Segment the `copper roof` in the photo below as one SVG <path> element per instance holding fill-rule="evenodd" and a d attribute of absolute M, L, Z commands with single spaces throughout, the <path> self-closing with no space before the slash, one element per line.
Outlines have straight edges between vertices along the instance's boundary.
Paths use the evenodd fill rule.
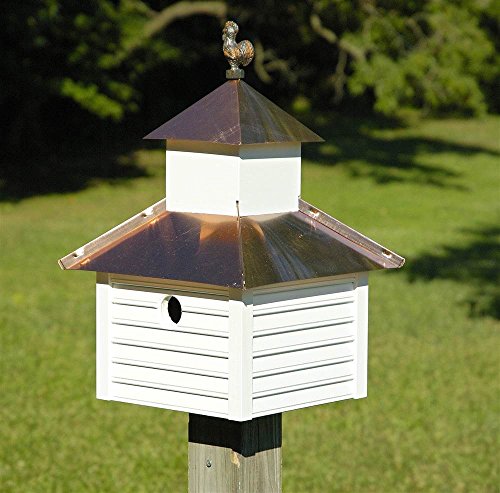
<path fill-rule="evenodd" d="M 290 281 L 297 281 L 388 268 L 397 268 L 403 265 L 404 259 L 302 200 L 297 212 L 241 217 L 204 214 L 193 214 L 165 211 L 165 202 L 161 201 L 143 213 L 139 214 L 59 261 L 63 269 L 83 270 L 193 282 L 243 289 Z"/>
<path fill-rule="evenodd" d="M 230 80 L 225 83 L 191 106 L 144 137 L 146 139 L 186 140 L 236 145 L 249 144 L 292 142 L 320 142 L 324 140 L 250 86 L 241 80 Z"/>

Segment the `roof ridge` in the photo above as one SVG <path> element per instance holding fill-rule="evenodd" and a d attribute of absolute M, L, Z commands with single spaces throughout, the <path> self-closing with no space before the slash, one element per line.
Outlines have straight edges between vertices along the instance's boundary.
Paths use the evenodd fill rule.
<path fill-rule="evenodd" d="M 236 84 L 236 99 L 238 111 L 238 120 L 240 124 L 238 125 L 239 141 L 241 144 L 243 141 L 243 135 L 241 127 L 241 123 L 240 119 L 241 115 L 240 116 L 241 111 L 240 104 L 240 96 L 239 91 L 241 83 L 245 83 L 239 79 L 238 79 L 234 81 Z M 238 214 L 239 216 L 239 211 Z"/>

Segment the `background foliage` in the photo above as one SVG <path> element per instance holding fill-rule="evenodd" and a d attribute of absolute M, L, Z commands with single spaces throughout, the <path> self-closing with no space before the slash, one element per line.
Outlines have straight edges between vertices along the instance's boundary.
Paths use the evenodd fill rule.
<path fill-rule="evenodd" d="M 146 0 L 96 0 L 85 2 L 73 0 L 4 0 L 0 7 L 4 28 L 0 35 L 2 54 L 0 65 L 3 81 L 0 91 L 3 144 L 8 155 L 70 152 L 78 144 L 88 145 L 100 140 L 104 126 L 107 137 L 114 122 L 122 122 L 119 133 L 126 142 L 124 119 L 138 131 L 150 129 L 222 82 L 226 63 L 221 54 L 220 28 L 226 18 L 234 18 L 241 23 L 241 39 L 246 36 L 254 42 L 257 52 L 254 64 L 248 71 L 250 82 L 283 106 L 302 112 L 313 110 L 366 111 L 371 109 L 390 117 L 401 117 L 417 111 L 426 115 L 447 114 L 482 114 L 500 109 L 495 88 L 499 81 L 500 60 L 498 55 L 500 4 L 492 0 L 309 0 L 305 1 L 261 0 L 254 2 L 235 0 L 202 2 Z"/>

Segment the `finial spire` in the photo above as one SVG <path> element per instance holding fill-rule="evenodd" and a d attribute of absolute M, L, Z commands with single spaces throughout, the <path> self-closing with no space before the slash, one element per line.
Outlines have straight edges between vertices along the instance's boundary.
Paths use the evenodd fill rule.
<path fill-rule="evenodd" d="M 239 30 L 238 25 L 232 21 L 227 21 L 223 29 L 223 33 L 222 37 L 223 41 L 223 52 L 231 68 L 226 71 L 226 79 L 240 79 L 244 78 L 244 70 L 238 67 L 241 65 L 246 66 L 253 60 L 255 51 L 251 42 L 247 40 L 244 40 L 238 43 L 236 41 L 236 36 Z"/>

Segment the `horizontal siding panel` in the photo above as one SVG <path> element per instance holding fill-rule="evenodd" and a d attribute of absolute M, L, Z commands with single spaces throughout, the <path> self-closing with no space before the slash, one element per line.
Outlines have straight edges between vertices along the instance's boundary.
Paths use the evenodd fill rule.
<path fill-rule="evenodd" d="M 113 343 L 111 348 L 112 354 L 112 358 L 119 358 L 144 362 L 149 363 L 155 363 L 179 367 L 194 371 L 202 371 L 204 370 L 216 372 L 222 374 L 227 374 L 228 370 L 228 359 L 226 358 L 183 352 L 176 350 L 141 347 L 129 345 Z"/>
<path fill-rule="evenodd" d="M 158 308 L 159 301 L 131 299 L 132 298 L 120 298 L 115 296 L 112 300 L 113 305 L 133 306 L 137 306 L 147 308 Z"/>
<path fill-rule="evenodd" d="M 229 302 L 215 299 L 206 299 L 199 297 L 178 295 L 174 292 L 151 290 L 138 290 L 113 287 L 112 292 L 111 317 L 114 322 L 120 323 L 127 322 L 140 322 L 147 325 L 169 327 L 176 327 L 190 331 L 199 329 L 205 331 L 210 330 L 221 333 L 228 333 L 229 327 L 228 319 L 229 315 Z M 161 306 L 163 300 L 170 295 L 174 295 L 179 300 L 182 310 L 182 316 L 180 321 L 177 325 L 172 322 L 167 313 L 162 313 Z"/>
<path fill-rule="evenodd" d="M 253 402 L 253 413 L 278 412 L 281 410 L 305 407 L 312 405 L 317 401 L 328 402 L 329 399 L 336 400 L 343 398 L 352 398 L 354 385 L 352 381 L 346 381 L 296 391 L 288 392 L 262 397 L 254 397 Z"/>
<path fill-rule="evenodd" d="M 114 299 L 128 299 L 147 302 L 157 303 L 161 303 L 165 296 L 172 295 L 177 297 L 181 303 L 186 305 L 186 307 L 199 309 L 220 314 L 228 313 L 228 301 L 219 299 L 212 299 L 211 297 L 195 296 L 187 296 L 181 292 L 173 290 L 142 287 L 119 284 L 113 283 L 112 295 Z"/>
<path fill-rule="evenodd" d="M 283 406 L 277 409 L 273 410 L 268 410 L 257 412 L 252 412 L 252 419 L 259 417 L 264 416 L 275 413 L 279 413 L 315 406 L 326 404 L 349 399 L 353 399 L 353 395 L 343 395 L 338 397 L 322 399 L 296 405 L 287 406 Z"/>
<path fill-rule="evenodd" d="M 294 325 L 319 323 L 350 317 L 354 317 L 354 301 L 334 305 L 316 306 L 308 306 L 307 308 L 293 309 L 291 306 L 287 312 L 275 312 L 262 315 L 254 313 L 254 333 L 275 328 L 292 326 Z"/>
<path fill-rule="evenodd" d="M 168 330 L 180 333 L 206 335 L 216 337 L 228 338 L 229 336 L 228 331 L 219 331 L 211 329 L 197 328 L 172 324 L 165 324 L 151 323 L 140 321 L 135 321 L 115 318 L 112 323 L 119 326 L 124 326 L 141 327 L 147 329 L 147 328 L 162 330 Z"/>
<path fill-rule="evenodd" d="M 228 399 L 228 395 L 226 394 L 195 388 L 185 387 L 181 387 L 174 385 L 168 385 L 159 383 L 133 379 L 115 378 L 111 380 L 113 383 L 130 385 L 139 387 L 154 388 L 160 390 L 165 390 L 182 394 L 186 394 L 223 399 Z"/>
<path fill-rule="evenodd" d="M 182 313 L 181 319 L 177 325 L 169 319 L 168 314 L 162 314 L 162 310 L 158 307 L 154 308 L 139 306 L 116 304 L 112 304 L 111 311 L 112 321 L 116 323 L 128 322 L 131 323 L 143 323 L 154 326 L 159 326 L 183 329 L 186 331 L 196 331 L 196 329 L 209 330 L 223 334 L 228 334 L 228 314 L 203 313 L 200 309 L 196 311 L 194 307 L 189 307 L 183 306 L 181 301 Z"/>
<path fill-rule="evenodd" d="M 161 321 L 161 311 L 159 307 L 153 308 L 136 305 L 125 305 L 112 303 L 111 308 L 111 317 L 113 321 L 120 320 L 139 322 L 145 322 L 152 325 L 160 325 Z"/>
<path fill-rule="evenodd" d="M 354 373 L 354 361 L 346 361 L 348 362 L 332 363 L 298 370 L 284 371 L 270 375 L 253 378 L 253 393 L 265 392 L 273 390 L 286 390 L 287 387 L 293 385 L 304 385 L 309 384 L 313 385 L 322 381 L 341 377 L 352 378 Z"/>
<path fill-rule="evenodd" d="M 113 324 L 111 328 L 111 337 L 114 338 L 126 339 L 148 343 L 148 342 L 189 348 L 202 349 L 210 351 L 216 351 L 227 354 L 228 352 L 228 338 L 224 337 L 195 334 L 157 328 L 150 328 L 128 325 L 121 325 Z"/>
<path fill-rule="evenodd" d="M 315 363 L 336 358 L 341 358 L 352 357 L 354 353 L 354 346 L 352 342 L 347 342 L 339 344 L 333 344 L 310 348 L 279 353 L 262 356 L 254 356 L 253 363 L 253 372 L 267 371 L 273 369 L 290 367 L 296 365 L 311 363 Z"/>
<path fill-rule="evenodd" d="M 302 287 L 294 289 L 288 289 L 276 292 L 272 292 L 265 290 L 255 293 L 253 302 L 257 311 L 259 310 L 261 305 L 285 306 L 295 302 L 291 300 L 299 300 L 302 302 L 306 300 L 315 301 L 320 301 L 328 299 L 333 300 L 341 298 L 347 295 L 352 296 L 354 289 L 354 282 L 350 280 L 342 283 L 329 284 L 322 286 L 316 286 Z"/>
<path fill-rule="evenodd" d="M 208 412 L 222 415 L 227 414 L 228 407 L 228 403 L 227 399 L 203 396 L 174 391 L 146 387 L 119 383 L 111 383 L 112 398 L 131 400 L 144 405 L 158 405 L 197 413 L 201 413 L 205 410 Z"/>
<path fill-rule="evenodd" d="M 290 326 L 276 334 L 272 329 L 270 335 L 265 334 L 254 336 L 253 347 L 254 351 L 260 351 L 302 344 L 306 344 L 310 343 L 354 336 L 355 329 L 353 321 L 337 324 L 333 324 L 331 321 L 321 322 L 325 325 L 319 325 L 307 324 Z"/>
<path fill-rule="evenodd" d="M 321 299 L 311 298 L 313 299 L 299 299 L 281 303 L 270 303 L 258 306 L 255 308 L 254 313 L 257 316 L 264 316 L 270 314 L 285 313 L 302 310 L 318 308 L 333 305 L 338 305 L 355 301 L 352 293 L 343 293 L 341 297 L 333 299 L 329 296 L 321 297 Z"/>
<path fill-rule="evenodd" d="M 172 370 L 155 368 L 119 363 L 112 363 L 110 373 L 112 379 L 124 379 L 148 382 L 149 383 L 181 388 L 197 389 L 203 394 L 218 394 L 227 396 L 228 392 L 228 379 L 215 377 Z"/>
<path fill-rule="evenodd" d="M 254 352 L 254 358 L 258 358 L 268 356 L 272 356 L 284 353 L 301 352 L 308 350 L 326 346 L 343 344 L 353 342 L 354 338 L 352 336 L 347 338 L 343 338 L 331 339 L 309 343 L 300 344 L 287 346 L 282 348 L 276 348 L 263 350 Z"/>
<path fill-rule="evenodd" d="M 181 306 L 183 310 L 181 319 L 177 325 L 172 322 L 167 315 L 165 318 L 166 320 L 166 326 L 173 326 L 188 331 L 194 329 L 199 329 L 213 331 L 218 333 L 229 334 L 229 314 L 224 315 L 220 314 L 216 315 L 212 313 L 208 313 L 189 311 L 187 310 L 195 310 L 192 308 L 184 307 L 181 301 Z"/>
<path fill-rule="evenodd" d="M 139 288 L 138 287 L 112 283 L 112 301 L 132 300 L 138 303 L 144 302 L 145 303 L 154 303 L 159 304 L 167 293 L 162 291 Z"/>

